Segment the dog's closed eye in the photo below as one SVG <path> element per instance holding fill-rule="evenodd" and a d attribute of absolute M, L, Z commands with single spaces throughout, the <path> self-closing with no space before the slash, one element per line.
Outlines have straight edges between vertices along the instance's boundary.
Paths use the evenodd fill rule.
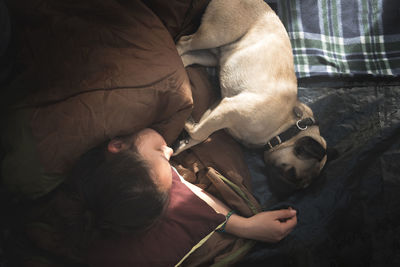
<path fill-rule="evenodd" d="M 326 155 L 326 151 L 322 145 L 318 142 L 312 138 L 308 136 L 305 136 L 296 141 L 294 150 L 294 154 L 300 159 L 316 159 L 320 162 L 324 157 Z"/>

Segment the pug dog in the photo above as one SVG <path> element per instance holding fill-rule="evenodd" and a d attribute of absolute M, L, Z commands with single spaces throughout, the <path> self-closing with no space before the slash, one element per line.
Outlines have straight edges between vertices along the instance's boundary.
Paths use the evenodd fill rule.
<path fill-rule="evenodd" d="M 185 129 L 190 137 L 180 141 L 175 150 L 175 155 L 207 139 L 213 132 L 224 129 L 236 139 L 251 148 L 263 148 L 265 162 L 281 179 L 297 188 L 307 187 L 314 177 L 318 176 L 327 161 L 326 142 L 320 134 L 319 127 L 310 108 L 298 100 L 297 87 L 291 43 L 283 24 L 273 10 L 263 0 L 212 0 L 207 7 L 198 30 L 194 34 L 181 37 L 177 43 L 176 47 L 185 67 L 194 64 L 218 68 L 221 96 L 221 100 L 206 111 L 197 123 L 190 119 L 185 123 Z"/>

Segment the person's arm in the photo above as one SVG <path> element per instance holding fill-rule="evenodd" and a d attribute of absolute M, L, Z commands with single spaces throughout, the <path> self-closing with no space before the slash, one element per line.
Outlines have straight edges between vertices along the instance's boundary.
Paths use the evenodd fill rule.
<path fill-rule="evenodd" d="M 275 211 L 262 212 L 248 218 L 243 217 L 233 213 L 228 220 L 225 229 L 226 232 L 242 238 L 252 239 L 267 242 L 278 242 L 290 233 L 297 224 L 296 210 L 290 209 L 277 210 Z M 208 204 L 217 212 L 226 216 L 230 210 L 225 204 L 202 189 L 182 179 L 182 180 L 194 193 Z"/>
<path fill-rule="evenodd" d="M 233 214 L 228 221 L 225 228 L 226 232 L 233 234 L 239 237 L 257 240 L 267 242 L 277 242 L 281 240 L 289 234 L 297 224 L 297 220 L 296 211 L 292 209 L 283 209 L 274 211 L 262 212 L 248 218 L 243 217 Z"/>

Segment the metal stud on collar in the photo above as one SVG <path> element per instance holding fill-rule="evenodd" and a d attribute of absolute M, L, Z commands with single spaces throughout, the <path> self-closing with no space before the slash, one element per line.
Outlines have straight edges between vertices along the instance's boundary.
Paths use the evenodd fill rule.
<path fill-rule="evenodd" d="M 307 124 L 305 127 L 301 127 L 300 124 L 301 120 L 298 120 L 296 123 L 297 128 L 302 131 L 306 130 L 308 128 Z"/>

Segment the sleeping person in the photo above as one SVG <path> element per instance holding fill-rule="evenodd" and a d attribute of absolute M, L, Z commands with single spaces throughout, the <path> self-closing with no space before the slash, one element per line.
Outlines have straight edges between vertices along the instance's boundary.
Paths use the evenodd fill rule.
<path fill-rule="evenodd" d="M 139 240 L 142 236 L 152 232 L 157 227 L 163 227 L 161 222 L 168 212 L 168 208 L 172 205 L 185 206 L 185 203 L 177 203 L 174 199 L 174 194 L 186 194 L 185 191 L 176 191 L 175 186 L 191 192 L 198 200 L 198 212 L 201 213 L 202 205 L 206 209 L 211 210 L 214 215 L 210 216 L 210 222 L 215 220 L 219 232 L 225 232 L 241 238 L 250 239 L 267 242 L 278 242 L 290 233 L 297 223 L 296 211 L 291 208 L 273 211 L 262 212 L 248 218 L 240 216 L 233 211 L 221 201 L 200 188 L 184 180 L 169 163 L 173 150 L 168 147 L 163 137 L 153 129 L 147 128 L 129 136 L 115 138 L 91 150 L 81 157 L 71 174 L 73 184 L 88 211 L 93 215 L 92 226 L 95 230 L 97 239 L 101 240 L 101 245 L 96 245 L 95 251 L 89 259 L 93 266 L 108 266 L 106 262 L 116 258 L 121 261 L 124 256 L 120 254 L 109 258 L 106 254 L 111 250 L 123 244 L 132 246 L 132 236 Z M 136 252 L 138 247 L 143 250 L 143 239 L 139 245 L 134 245 Z M 174 230 L 164 230 L 160 235 L 167 234 Z M 180 243 L 179 237 L 173 242 Z M 161 237 L 157 231 L 156 239 Z M 122 243 L 116 240 L 126 239 Z M 163 250 L 168 251 L 169 244 Z M 125 242 L 128 237 L 130 242 Z M 117 253 L 122 253 L 119 248 Z M 154 255 L 153 260 L 158 257 Z"/>

